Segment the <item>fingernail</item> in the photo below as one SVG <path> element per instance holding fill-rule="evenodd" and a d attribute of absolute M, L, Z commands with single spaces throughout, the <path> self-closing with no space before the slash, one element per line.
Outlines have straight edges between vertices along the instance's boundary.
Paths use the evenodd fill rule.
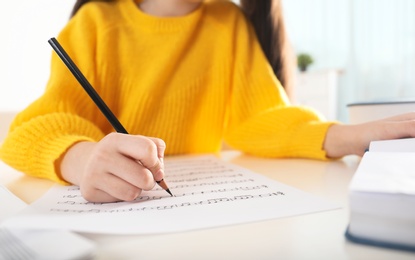
<path fill-rule="evenodd" d="M 160 159 L 161 166 L 164 167 L 164 159 L 162 156 Z"/>

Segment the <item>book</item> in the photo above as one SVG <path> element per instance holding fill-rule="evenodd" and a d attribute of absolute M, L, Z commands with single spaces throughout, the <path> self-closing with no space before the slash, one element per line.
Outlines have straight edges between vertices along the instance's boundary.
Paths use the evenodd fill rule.
<path fill-rule="evenodd" d="M 405 139 L 388 140 L 372 141 L 369 146 L 369 151 L 374 152 L 411 152 L 415 153 L 415 138 L 403 138 Z"/>
<path fill-rule="evenodd" d="M 349 197 L 350 215 L 349 224 L 345 234 L 348 239 L 353 242 L 370 245 L 411 251 L 415 252 L 415 173 L 414 169 L 415 155 L 415 138 L 397 140 L 377 141 L 371 143 L 369 149 L 362 158 L 349 186 Z"/>
<path fill-rule="evenodd" d="M 95 255 L 96 245 L 93 241 L 73 232 L 67 230 L 27 229 L 10 229 L 3 226 L 3 222 L 8 219 L 13 217 L 21 211 L 28 207 L 28 205 L 2 185 L 0 186 L 0 259 L 92 259 Z"/>
<path fill-rule="evenodd" d="M 386 101 L 364 102 L 352 103 L 347 105 L 349 118 L 349 123 L 353 124 L 357 124 L 385 118 L 397 115 L 415 111 L 415 98 L 410 100 L 390 100 Z"/>

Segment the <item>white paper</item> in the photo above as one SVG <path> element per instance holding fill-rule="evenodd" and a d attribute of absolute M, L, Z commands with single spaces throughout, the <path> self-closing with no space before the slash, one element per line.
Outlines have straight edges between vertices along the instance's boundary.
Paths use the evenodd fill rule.
<path fill-rule="evenodd" d="M 352 180 L 350 187 L 351 191 L 369 192 L 407 194 L 415 195 L 415 170 L 414 172 L 415 153 L 410 153 L 404 152 L 400 153 L 396 152 L 367 152 L 363 157 L 355 174 Z"/>
<path fill-rule="evenodd" d="M 370 143 L 369 150 L 371 152 L 415 152 L 415 138 L 403 138 L 405 139 L 384 140 L 377 141 L 373 141 Z"/>
<path fill-rule="evenodd" d="M 95 243 L 81 236 L 71 232 L 63 230 L 27 230 L 0 228 L 0 259 L 20 259 L 43 260 L 49 259 L 52 260 L 68 260 L 93 259 L 96 247 Z"/>
<path fill-rule="evenodd" d="M 165 191 L 158 187 L 150 191 L 145 192 L 133 202 L 108 203 L 104 204 L 87 202 L 81 196 L 78 187 L 72 186 L 54 186 L 40 199 L 31 205 L 24 213 L 7 221 L 5 226 L 14 227 L 63 228 L 82 232 L 124 234 L 137 234 L 178 232 L 258 221 L 335 209 L 339 207 L 330 202 L 256 174 L 250 171 L 222 161 L 214 156 L 207 156 L 189 157 L 183 157 L 169 158 L 165 160 L 166 174 L 165 180 L 175 197 L 170 197 Z"/>
<path fill-rule="evenodd" d="M 89 259 L 93 254 L 95 250 L 95 244 L 91 241 L 76 234 L 62 230 L 37 230 L 14 228 L 9 229 L 4 227 L 0 229 L 0 259 L 31 259 L 35 260 L 39 259 L 54 259 L 58 260 L 79 259 Z M 13 194 L 5 187 L 0 185 L 0 223 L 13 216 L 29 206 Z"/>

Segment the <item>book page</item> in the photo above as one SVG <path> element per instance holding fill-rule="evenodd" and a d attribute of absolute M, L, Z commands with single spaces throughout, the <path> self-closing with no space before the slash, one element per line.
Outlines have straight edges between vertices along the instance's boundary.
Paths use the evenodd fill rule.
<path fill-rule="evenodd" d="M 102 203 L 91 203 L 84 200 L 77 186 L 54 186 L 44 196 L 34 203 L 22 214 L 7 221 L 5 226 L 14 227 L 58 228 L 64 227 L 71 230 L 83 232 L 121 234 L 140 234 L 178 232 L 258 221 L 335 209 L 339 207 L 330 202 L 280 183 L 232 164 L 224 162 L 213 156 L 188 156 L 168 158 L 165 161 L 166 181 L 174 197 L 169 196 L 166 192 L 157 186 L 153 190 L 143 192 L 134 202 Z"/>
<path fill-rule="evenodd" d="M 95 255 L 96 246 L 94 242 L 70 231 L 60 230 L 29 230 L 0 228 L 0 259 L 31 259 L 35 260 L 50 259 L 62 260 L 77 259 L 93 259 L 94 253 Z"/>
<path fill-rule="evenodd" d="M 350 191 L 357 192 L 396 194 L 400 194 L 415 195 L 415 172 L 413 171 L 413 167 L 415 159 L 415 153 L 383 152 L 367 152 L 363 156 L 350 185 Z"/>
<path fill-rule="evenodd" d="M 376 141 L 372 141 L 370 144 L 369 151 L 372 152 L 415 152 L 415 138 L 403 138 L 405 139 L 384 140 Z"/>
<path fill-rule="evenodd" d="M 38 230 L 16 229 L 8 229 L 4 227 L 0 229 L 0 259 L 88 259 L 93 253 L 95 249 L 95 243 L 71 232 L 59 230 Z M 18 198 L 5 187 L 0 185 L 0 223 L 11 217 L 27 207 L 27 204 Z M 69 248 L 67 245 L 71 245 Z"/>

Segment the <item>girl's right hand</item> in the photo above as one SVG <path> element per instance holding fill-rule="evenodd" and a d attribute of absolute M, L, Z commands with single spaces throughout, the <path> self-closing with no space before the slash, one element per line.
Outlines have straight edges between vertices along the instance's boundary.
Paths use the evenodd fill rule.
<path fill-rule="evenodd" d="M 164 179 L 164 171 L 163 158 L 166 145 L 161 139 L 136 135 L 131 135 L 116 133 L 111 133 L 97 143 L 89 142 L 79 142 L 72 146 L 65 154 L 61 161 L 60 168 L 63 179 L 80 187 L 82 195 L 86 200 L 93 202 L 102 202 L 131 201 L 137 198 L 141 194 L 142 190 L 149 190 L 153 188 L 156 180 L 158 181 Z"/>

